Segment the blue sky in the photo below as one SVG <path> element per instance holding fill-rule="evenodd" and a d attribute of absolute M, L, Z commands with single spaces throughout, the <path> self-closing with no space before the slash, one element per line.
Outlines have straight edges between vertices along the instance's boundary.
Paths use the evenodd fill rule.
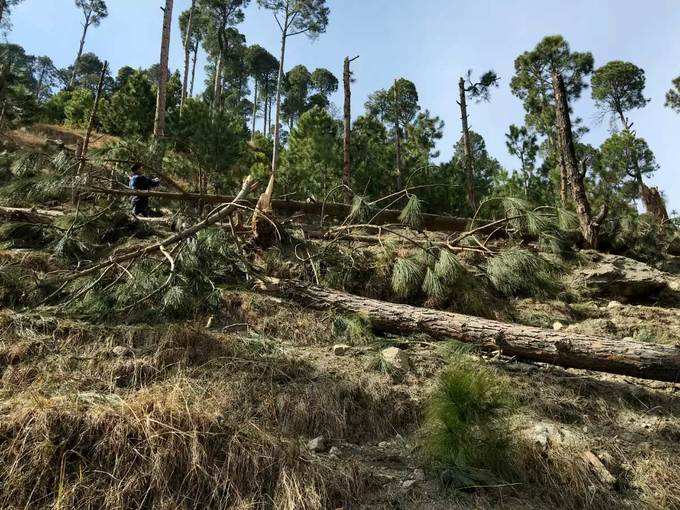
<path fill-rule="evenodd" d="M 445 135 L 439 146 L 444 160 L 450 158 L 453 145 L 460 133 L 460 121 L 455 100 L 457 79 L 470 67 L 477 73 L 492 68 L 501 76 L 500 87 L 493 91 L 490 104 L 473 104 L 470 111 L 471 127 L 485 137 L 489 152 L 511 170 L 518 165 L 507 153 L 504 134 L 511 123 L 522 124 L 524 114 L 520 101 L 509 92 L 515 56 L 531 48 L 545 35 L 561 33 L 576 51 L 592 51 L 597 67 L 611 60 L 628 60 L 644 68 L 647 74 L 646 95 L 653 101 L 643 110 L 630 112 L 639 135 L 647 139 L 661 168 L 651 182 L 660 187 L 667 197 L 670 208 L 680 210 L 680 116 L 663 106 L 665 92 L 680 71 L 680 10 L 679 0 L 571 0 L 329 0 L 331 16 L 328 32 L 313 42 L 301 35 L 290 41 L 286 68 L 302 63 L 312 69 L 326 66 L 340 78 L 343 57 L 361 55 L 354 64 L 353 115 L 360 114 L 368 94 L 389 85 L 396 77 L 410 78 L 418 87 L 421 105 L 446 121 Z M 110 61 L 114 69 L 126 65 L 145 68 L 158 61 L 161 23 L 161 0 L 108 0 L 110 17 L 90 32 L 85 48 Z M 73 63 L 80 35 L 80 15 L 72 0 L 25 0 L 12 14 L 13 29 L 7 40 L 23 45 L 30 54 L 49 55 L 59 67 Z M 239 26 L 249 44 L 258 43 L 278 56 L 278 33 L 271 13 L 258 9 L 252 0 L 244 23 Z M 608 136 L 609 121 L 599 121 L 588 90 L 573 108 L 591 130 L 585 141 L 597 146 Z M 182 66 L 181 42 L 175 22 L 171 51 L 171 69 Z M 190 0 L 175 0 L 175 17 L 190 5 Z M 342 98 L 338 95 L 334 100 L 339 106 Z M 203 72 L 197 82 L 202 86 Z"/>

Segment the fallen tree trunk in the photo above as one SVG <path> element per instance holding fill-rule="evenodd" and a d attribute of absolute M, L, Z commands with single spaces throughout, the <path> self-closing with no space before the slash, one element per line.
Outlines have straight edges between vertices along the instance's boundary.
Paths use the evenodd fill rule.
<path fill-rule="evenodd" d="M 266 279 L 263 291 L 299 302 L 316 309 L 333 308 L 344 312 L 355 313 L 367 318 L 376 329 L 397 334 L 425 333 L 438 340 L 454 339 L 463 342 L 475 344 L 486 350 L 499 351 L 506 355 L 562 366 L 670 382 L 680 382 L 680 351 L 678 347 L 553 331 L 430 309 L 379 301 L 321 287 L 309 285 L 289 280 Z"/>
<path fill-rule="evenodd" d="M 0 221 L 7 222 L 22 222 L 40 224 L 52 224 L 55 218 L 59 218 L 65 216 L 66 212 L 54 209 L 38 209 L 24 208 L 0 207 Z M 165 226 L 171 228 L 175 225 L 173 218 L 169 217 L 146 217 L 134 216 L 135 220 L 144 223 Z"/>
<path fill-rule="evenodd" d="M 206 219 L 167 238 L 161 241 L 132 252 L 110 258 L 106 261 L 91 267 L 83 270 L 62 275 L 54 276 L 46 279 L 41 283 L 46 284 L 63 283 L 87 276 L 114 264 L 118 265 L 125 262 L 160 251 L 165 254 L 164 250 L 169 247 L 189 238 L 205 228 L 217 224 L 220 220 L 225 219 L 242 203 L 246 196 L 250 192 L 253 182 L 249 176 L 244 182 L 238 195 L 230 202 L 212 212 Z"/>
<path fill-rule="evenodd" d="M 350 205 L 332 202 L 321 203 L 274 199 L 272 205 L 275 212 L 287 215 L 298 213 L 321 215 L 323 208 L 323 214 L 338 219 L 343 220 L 349 216 L 351 209 Z M 119 196 L 144 196 L 167 200 L 188 201 L 200 201 L 211 204 L 230 203 L 235 197 L 219 195 L 205 195 L 194 193 L 176 193 L 153 191 L 119 190 L 111 190 L 93 187 L 81 190 L 86 192 Z M 461 232 L 467 230 L 469 219 L 429 214 L 423 214 L 422 225 L 426 230 L 450 232 Z M 402 211 L 390 209 L 386 209 L 377 214 L 371 223 L 375 224 L 400 223 L 399 217 Z M 255 207 L 255 202 L 243 202 L 251 207 Z M 485 221 L 479 221 L 481 225 Z"/>

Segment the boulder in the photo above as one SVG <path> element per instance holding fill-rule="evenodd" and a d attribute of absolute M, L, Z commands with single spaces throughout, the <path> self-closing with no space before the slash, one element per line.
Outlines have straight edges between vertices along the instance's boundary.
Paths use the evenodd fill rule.
<path fill-rule="evenodd" d="M 393 369 L 400 372 L 404 372 L 408 370 L 410 365 L 410 360 L 408 354 L 404 351 L 396 347 L 389 347 L 381 351 L 381 356 L 384 363 Z"/>
<path fill-rule="evenodd" d="M 589 250 L 581 252 L 589 263 L 583 267 L 576 270 L 573 275 L 575 283 L 583 287 L 593 295 L 613 297 L 622 300 L 640 300 L 656 296 L 662 291 L 667 289 L 672 276 L 641 262 L 622 256 L 601 253 Z"/>
<path fill-rule="evenodd" d="M 307 445 L 310 451 L 317 453 L 322 452 L 326 450 L 326 442 L 324 436 L 319 436 L 309 441 Z"/>
<path fill-rule="evenodd" d="M 346 354 L 351 348 L 349 345 L 343 344 L 337 344 L 333 346 L 333 351 L 334 355 L 338 356 L 342 356 Z"/>

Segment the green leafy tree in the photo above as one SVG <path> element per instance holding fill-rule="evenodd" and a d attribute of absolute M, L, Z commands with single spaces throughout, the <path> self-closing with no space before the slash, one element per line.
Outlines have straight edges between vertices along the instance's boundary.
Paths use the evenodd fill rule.
<path fill-rule="evenodd" d="M 524 53 L 515 60 L 515 74 L 510 82 L 512 93 L 522 100 L 526 112 L 525 121 L 527 126 L 536 130 L 539 134 L 548 138 L 547 150 L 556 156 L 550 159 L 555 161 L 559 170 L 560 182 L 560 196 L 563 204 L 568 203 L 568 185 L 567 172 L 563 158 L 558 148 L 556 127 L 555 100 L 551 74 L 554 69 L 562 76 L 565 86 L 565 93 L 569 104 L 580 96 L 587 86 L 585 79 L 593 70 L 594 60 L 591 52 L 572 52 L 567 42 L 559 35 L 545 37 L 533 50 Z"/>
<path fill-rule="evenodd" d="M 295 122 L 307 109 L 309 92 L 311 85 L 311 75 L 308 69 L 303 65 L 299 65 L 294 67 L 286 74 L 284 84 L 284 92 L 285 98 L 282 105 L 282 113 L 288 119 L 288 123 L 291 128 L 294 126 Z"/>
<path fill-rule="evenodd" d="M 680 114 L 680 76 L 679 76 L 673 80 L 673 87 L 667 92 L 665 105 Z"/>
<path fill-rule="evenodd" d="M 88 121 L 94 104 L 94 93 L 87 89 L 78 89 L 73 91 L 64 109 L 66 123 L 71 126 L 76 127 L 84 127 Z"/>
<path fill-rule="evenodd" d="M 474 181 L 475 189 L 480 202 L 485 198 L 490 195 L 494 188 L 494 184 L 499 177 L 503 172 L 502 165 L 494 158 L 489 155 L 484 138 L 479 134 L 470 130 L 470 139 L 475 170 Z M 458 168 L 464 168 L 465 154 L 465 141 L 462 136 L 454 147 L 453 161 L 458 165 Z M 467 216 L 475 212 L 468 202 L 467 205 L 457 204 L 450 204 Z M 456 184 L 465 190 L 466 184 L 466 177 L 464 172 L 460 172 L 460 181 Z"/>
<path fill-rule="evenodd" d="M 152 85 L 144 71 L 136 71 L 125 80 L 123 86 L 116 92 L 112 96 L 102 115 L 102 124 L 105 131 L 115 135 L 129 137 L 146 137 L 150 135 L 153 129 L 156 98 Z"/>
<path fill-rule="evenodd" d="M 123 88 L 126 84 L 129 78 L 131 78 L 137 71 L 130 66 L 123 66 L 117 72 L 113 87 L 113 91 L 114 93 Z"/>
<path fill-rule="evenodd" d="M 382 195 L 393 186 L 394 144 L 385 126 L 377 117 L 370 115 L 363 115 L 358 117 L 352 126 L 350 152 L 352 163 L 352 188 L 357 194 L 378 197 Z"/>
<path fill-rule="evenodd" d="M 67 90 L 62 90 L 53 95 L 42 105 L 41 112 L 41 118 L 45 123 L 61 124 L 66 121 L 66 115 L 65 110 L 67 105 L 71 98 L 73 91 Z"/>
<path fill-rule="evenodd" d="M 324 68 L 318 68 L 311 74 L 311 87 L 316 93 L 310 96 L 308 103 L 309 107 L 318 106 L 322 108 L 327 108 L 330 104 L 329 96 L 337 91 L 339 86 L 339 82 L 332 72 Z"/>
<path fill-rule="evenodd" d="M 411 123 L 420 109 L 418 93 L 414 83 L 404 78 L 397 79 L 389 90 L 383 89 L 371 94 L 365 106 L 368 112 L 388 124 L 392 125 L 395 144 L 395 159 L 396 189 L 401 189 L 403 181 L 402 148 L 402 141 L 406 127 Z"/>
<path fill-rule="evenodd" d="M 104 63 L 96 54 L 87 52 L 83 54 L 78 61 L 78 73 L 71 85 L 69 85 L 71 77 L 73 74 L 74 65 L 59 71 L 59 78 L 61 82 L 65 84 L 67 88 L 76 89 L 81 88 L 85 88 L 96 94 L 101 73 Z M 104 91 L 107 93 L 113 89 L 115 84 L 114 80 L 107 71 L 104 82 Z"/>
<path fill-rule="evenodd" d="M 82 34 L 77 55 L 75 59 L 69 83 L 69 88 L 73 88 L 76 84 L 76 77 L 81 72 L 80 65 L 87 34 L 88 30 L 92 26 L 96 27 L 100 25 L 101 21 L 108 16 L 108 11 L 107 6 L 104 0 L 75 0 L 76 7 L 82 12 L 83 18 L 82 24 L 83 28 Z"/>
<path fill-rule="evenodd" d="M 257 0 L 260 7 L 271 11 L 280 30 L 281 38 L 279 66 L 276 89 L 275 106 L 274 141 L 272 159 L 271 176 L 267 188 L 258 202 L 258 208 L 265 211 L 271 211 L 271 199 L 273 194 L 278 164 L 281 140 L 281 100 L 283 88 L 286 45 L 288 38 L 305 33 L 309 38 L 315 38 L 326 31 L 330 9 L 326 5 L 326 0 Z"/>
<path fill-rule="evenodd" d="M 658 168 L 654 154 L 644 139 L 637 137 L 632 131 L 626 130 L 614 134 L 603 143 L 600 149 L 601 156 L 600 163 L 600 174 L 610 188 L 623 192 L 626 198 L 630 200 L 638 197 L 644 184 L 643 179 L 652 175 Z"/>
<path fill-rule="evenodd" d="M 50 96 L 53 89 L 58 84 L 58 71 L 50 57 L 44 56 L 36 57 L 33 63 L 32 70 L 35 83 L 34 94 L 37 102 L 42 102 Z"/>
<path fill-rule="evenodd" d="M 253 104 L 251 115 L 252 125 L 251 133 L 253 137 L 255 136 L 257 115 L 259 108 L 259 104 L 263 103 L 263 115 L 266 123 L 266 110 L 269 97 L 269 91 L 267 85 L 271 82 L 271 78 L 275 73 L 278 67 L 278 63 L 275 57 L 265 49 L 259 45 L 253 45 L 247 48 L 246 57 L 246 63 L 249 73 L 253 80 L 254 89 Z"/>
<path fill-rule="evenodd" d="M 646 81 L 644 70 L 629 62 L 612 61 L 594 71 L 591 80 L 591 93 L 597 107 L 604 114 L 609 113 L 615 115 L 620 119 L 623 129 L 629 129 L 630 125 L 625 113 L 631 110 L 645 107 L 650 101 L 643 96 Z"/>
<path fill-rule="evenodd" d="M 288 146 L 283 163 L 281 184 L 286 192 L 298 192 L 305 198 L 311 196 L 321 199 L 330 191 L 340 185 L 342 173 L 340 129 L 339 124 L 324 110 L 318 107 L 314 107 L 301 115 L 299 121 L 290 134 Z"/>
<path fill-rule="evenodd" d="M 11 8 L 23 2 L 23 0 L 0 0 L 0 26 L 3 30 L 7 30 L 10 26 L 9 17 L 11 14 Z"/>
<path fill-rule="evenodd" d="M 198 54 L 201 44 L 206 36 L 209 19 L 206 11 L 195 4 L 196 0 L 192 0 L 192 8 L 182 13 L 179 19 L 180 29 L 185 51 L 185 79 L 186 83 L 183 82 L 185 99 L 193 96 L 193 92 L 195 81 L 195 76 Z M 187 54 L 191 60 L 191 70 L 188 69 Z"/>
<path fill-rule="evenodd" d="M 537 135 L 530 132 L 525 126 L 519 127 L 515 125 L 511 125 L 506 135 L 506 145 L 509 153 L 520 160 L 520 170 L 523 181 L 524 195 L 528 195 L 535 168 L 536 161 L 539 149 L 537 141 Z"/>
<path fill-rule="evenodd" d="M 205 192 L 209 182 L 218 192 L 231 191 L 239 185 L 247 169 L 241 164 L 248 159 L 246 146 L 247 130 L 242 118 L 228 111 L 213 111 L 208 103 L 194 99 L 188 99 L 183 110 L 181 118 L 177 116 L 175 122 L 169 123 L 169 130 L 178 150 L 190 154 L 192 162 L 198 165 L 198 174 L 191 176 L 197 183 L 197 189 Z"/>

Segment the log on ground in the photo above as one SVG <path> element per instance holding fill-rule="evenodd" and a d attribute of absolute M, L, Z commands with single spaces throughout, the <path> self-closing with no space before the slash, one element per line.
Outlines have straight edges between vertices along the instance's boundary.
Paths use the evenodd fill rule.
<path fill-rule="evenodd" d="M 459 341 L 478 345 L 485 350 L 500 351 L 505 355 L 566 367 L 584 369 L 661 381 L 680 382 L 680 347 L 561 332 L 497 321 L 454 313 L 375 300 L 321 287 L 288 280 L 264 279 L 263 290 L 317 309 L 331 308 L 348 313 L 355 313 L 367 318 L 376 330 L 398 334 L 425 333 L 437 340 L 455 339 Z"/>

